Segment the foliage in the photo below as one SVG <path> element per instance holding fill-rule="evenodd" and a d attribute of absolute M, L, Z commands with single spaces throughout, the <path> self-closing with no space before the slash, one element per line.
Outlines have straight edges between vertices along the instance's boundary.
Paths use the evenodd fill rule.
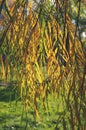
<path fill-rule="evenodd" d="M 56 129 L 60 129 L 61 124 L 64 130 L 69 129 L 73 130 L 78 129 L 85 129 L 86 121 L 85 123 L 85 118 L 86 101 L 85 103 L 86 95 L 85 97 L 86 92 L 85 88 L 86 84 L 85 79 L 86 81 L 86 56 L 85 49 L 79 37 L 78 31 L 81 5 L 81 1 L 77 2 L 76 14 L 77 18 L 76 19 L 76 25 L 73 24 L 70 15 L 70 7 L 69 5 L 71 1 L 61 0 L 55 0 L 55 5 L 49 1 L 36 2 L 35 0 L 30 2 L 21 0 L 22 1 L 16 2 L 10 7 L 5 3 L 6 10 L 0 9 L 4 17 L 3 21 L 0 27 L 4 26 L 1 31 L 0 42 L 1 50 L 0 48 L 1 55 L 0 59 L 2 71 L 1 72 L 2 76 L 7 83 L 12 80 L 16 80 L 18 84 L 18 88 L 22 100 L 25 105 L 25 110 L 27 113 L 30 109 L 32 103 L 33 103 L 35 116 L 36 116 L 36 121 L 40 121 L 39 107 L 39 103 L 41 100 L 41 104 L 47 112 L 48 108 L 47 104 L 48 100 L 48 96 L 51 95 L 58 96 L 58 100 L 61 100 L 61 106 L 63 103 L 64 107 L 61 110 L 62 114 L 60 116 L 61 121 L 57 122 Z M 0 4 L 2 5 L 3 0 Z M 71 11 L 71 16 L 73 15 Z M 2 53 L 3 50 L 3 55 Z M 4 59 L 3 57 L 4 54 Z"/>

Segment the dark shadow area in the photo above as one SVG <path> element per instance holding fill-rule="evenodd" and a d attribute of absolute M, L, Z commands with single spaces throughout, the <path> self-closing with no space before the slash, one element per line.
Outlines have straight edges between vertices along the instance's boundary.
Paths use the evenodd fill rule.
<path fill-rule="evenodd" d="M 15 125 L 11 126 L 5 126 L 4 125 L 3 130 L 25 130 L 24 127 L 22 127 L 18 125 Z"/>
<path fill-rule="evenodd" d="M 15 88 L 17 88 L 16 83 L 15 85 L 12 81 L 11 83 L 7 84 L 7 87 L 5 83 L 3 84 L 4 83 L 0 83 L 1 84 L 0 87 L 0 101 L 6 102 L 13 101 L 17 99 L 19 94 L 18 93 L 17 89 Z"/>
<path fill-rule="evenodd" d="M 0 116 L 0 123 L 3 123 L 4 122 L 5 124 L 6 120 L 6 119 L 11 120 L 15 117 L 14 116 L 3 114 L 1 115 Z"/>

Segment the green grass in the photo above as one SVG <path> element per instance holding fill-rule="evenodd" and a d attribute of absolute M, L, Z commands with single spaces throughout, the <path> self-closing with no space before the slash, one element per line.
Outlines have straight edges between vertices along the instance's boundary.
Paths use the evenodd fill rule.
<path fill-rule="evenodd" d="M 42 104 L 41 106 L 39 102 L 39 111 L 41 119 L 40 122 L 35 122 L 34 116 L 34 112 L 33 107 L 31 108 L 29 113 L 27 115 L 24 111 L 24 109 L 21 101 L 18 100 L 18 101 L 15 100 L 17 96 L 15 95 L 17 95 L 15 91 L 15 89 L 2 87 L 0 85 L 0 130 L 54 130 L 56 125 L 57 117 L 57 111 L 58 107 L 56 102 L 54 101 L 53 103 L 53 98 L 49 97 L 49 103 L 46 111 L 43 109 Z M 48 108 L 49 106 L 49 110 Z"/>
<path fill-rule="evenodd" d="M 67 108 L 67 104 L 65 102 L 64 97 L 60 92 L 58 97 L 58 94 L 54 95 L 53 94 L 49 94 L 47 98 L 48 98 L 48 102 L 46 99 L 46 110 L 43 109 L 43 106 L 41 97 L 40 96 L 40 100 L 38 104 L 39 111 L 40 117 L 40 121 L 37 122 L 34 115 L 34 104 L 35 103 L 31 102 L 31 106 L 29 112 L 25 112 L 24 109 L 24 103 L 20 100 L 19 95 L 19 94 L 16 87 L 14 86 L 15 87 L 10 86 L 6 88 L 7 87 L 1 87 L 0 85 L 0 130 L 70 130 L 72 129 L 70 119 L 71 119 L 70 112 Z M 82 113 L 80 113 L 80 114 L 82 121 L 83 125 L 83 129 L 81 130 L 85 130 L 85 118 L 84 118 Z M 78 130 L 79 127 L 78 122 L 75 127 L 75 130 Z M 74 112 L 73 108 L 72 111 Z"/>

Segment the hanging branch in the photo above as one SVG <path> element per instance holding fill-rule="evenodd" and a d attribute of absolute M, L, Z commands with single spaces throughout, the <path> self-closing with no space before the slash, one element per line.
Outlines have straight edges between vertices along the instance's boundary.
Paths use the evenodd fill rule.
<path fill-rule="evenodd" d="M 80 14 L 81 4 L 81 0 L 79 0 L 78 3 L 79 4 L 78 11 L 77 19 L 76 24 L 76 28 L 74 38 L 74 44 L 75 42 L 75 41 L 77 34 L 78 27 Z"/>
<path fill-rule="evenodd" d="M 39 19 L 42 11 L 42 9 L 43 1 L 40 7 L 40 11 L 37 19 L 35 24 L 30 33 L 30 35 L 28 39 L 26 39 L 26 46 L 24 52 L 25 58 L 28 52 L 28 47 L 31 40 L 33 34 L 37 25 Z"/>

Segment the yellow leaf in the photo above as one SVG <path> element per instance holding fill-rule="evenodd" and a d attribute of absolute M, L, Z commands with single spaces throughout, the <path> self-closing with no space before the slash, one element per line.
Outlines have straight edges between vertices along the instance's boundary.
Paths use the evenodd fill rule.
<path fill-rule="evenodd" d="M 49 32 L 51 35 L 51 26 L 49 21 L 48 24 Z"/>
<path fill-rule="evenodd" d="M 38 103 L 38 99 L 39 100 L 37 96 L 36 98 L 36 102 Z"/>
<path fill-rule="evenodd" d="M 22 36 L 19 40 L 19 44 L 22 45 L 23 45 L 23 40 Z"/>
<path fill-rule="evenodd" d="M 15 31 L 18 31 L 18 27 L 19 26 L 15 25 Z"/>

